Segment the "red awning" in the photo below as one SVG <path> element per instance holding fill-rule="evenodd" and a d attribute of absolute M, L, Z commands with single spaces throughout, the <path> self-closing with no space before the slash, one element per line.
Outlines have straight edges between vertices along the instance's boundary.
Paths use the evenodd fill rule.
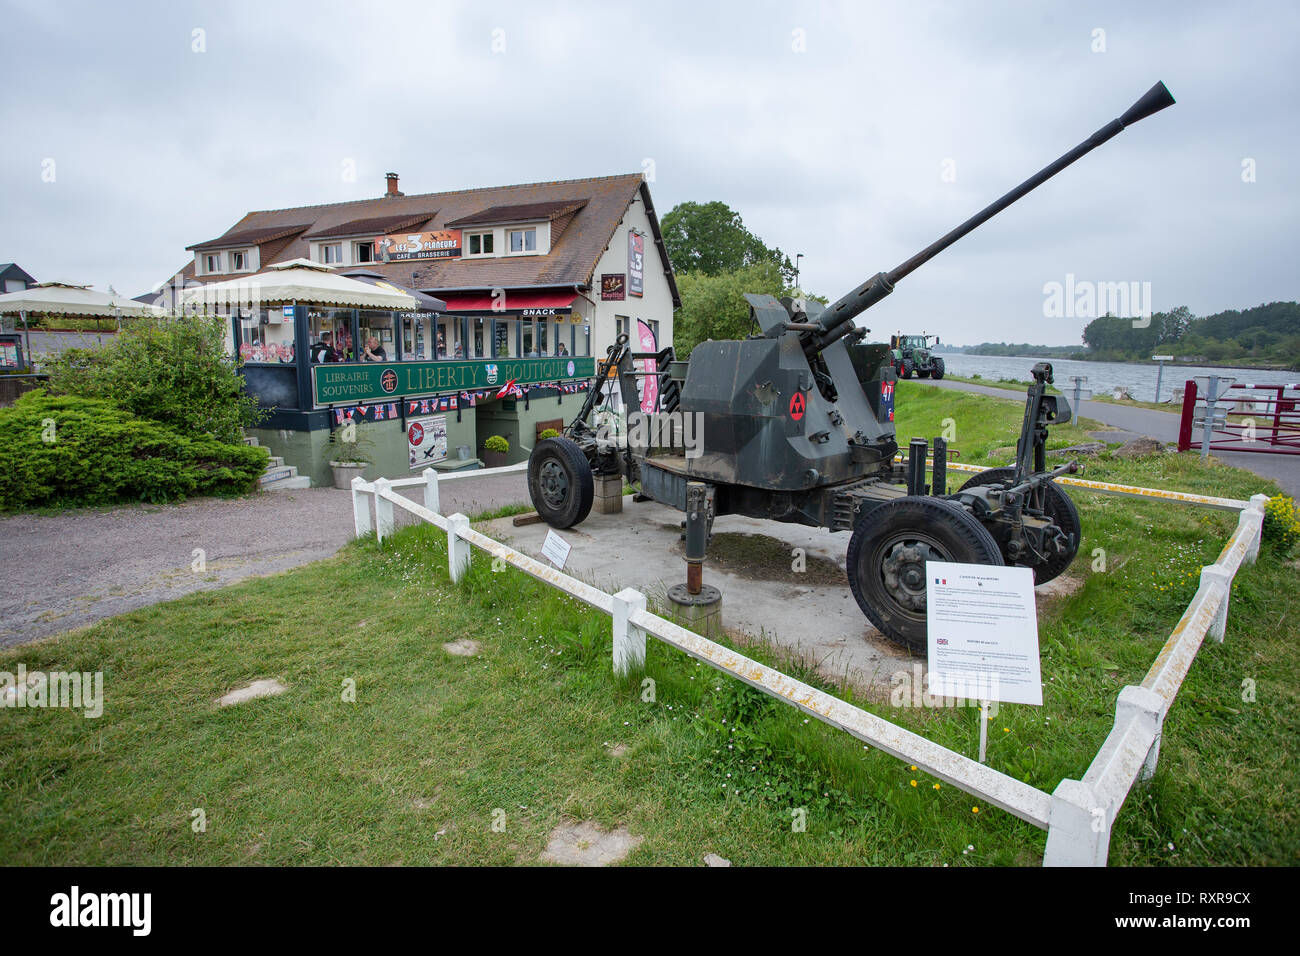
<path fill-rule="evenodd" d="M 499 299 L 490 294 L 447 294 L 439 296 L 445 300 L 447 312 L 496 312 L 516 313 L 522 310 L 541 309 L 552 309 L 568 311 L 578 296 L 574 291 L 515 291 L 505 290 L 503 299 Z"/>

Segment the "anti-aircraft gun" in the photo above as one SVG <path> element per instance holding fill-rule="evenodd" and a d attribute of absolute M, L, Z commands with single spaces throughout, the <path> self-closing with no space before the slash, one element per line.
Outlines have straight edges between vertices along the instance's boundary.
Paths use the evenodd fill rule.
<path fill-rule="evenodd" d="M 622 335 L 608 351 L 585 403 L 562 437 L 540 441 L 529 458 L 529 491 L 538 513 L 554 527 L 567 528 L 585 519 L 593 501 L 593 474 L 619 474 L 649 498 L 687 511 L 689 484 L 702 483 L 708 517 L 735 514 L 851 532 L 846 561 L 850 587 L 862 610 L 886 636 L 924 652 L 926 639 L 926 561 L 1028 566 L 1041 584 L 1068 568 L 1080 544 L 1081 525 L 1074 504 L 1052 479 L 1078 470 L 1076 461 L 1046 471 L 1045 446 L 1050 423 L 1070 417 L 1066 399 L 1045 394 L 1054 377 L 1049 363 L 1034 366 L 1014 465 L 978 473 L 953 493 L 947 490 L 947 442 L 935 438 L 930 483 L 926 483 L 927 440 L 912 438 L 905 462 L 898 462 L 893 410 L 896 377 L 887 346 L 862 343 L 869 330 L 854 325 L 855 318 L 893 292 L 898 282 L 943 250 L 1127 127 L 1175 102 L 1163 83 L 1157 83 L 1125 113 L 993 203 L 888 272 L 878 273 L 832 304 L 747 294 L 758 333 L 742 340 L 702 341 L 685 362 L 676 362 L 670 347 L 659 353 L 633 353 Z M 636 380 L 643 375 L 660 376 L 659 422 L 668 429 L 628 429 L 626 441 L 592 426 L 588 420 L 606 380 L 616 378 L 631 422 L 641 413 Z M 686 415 L 703 441 L 686 451 L 677 437 Z M 639 359 L 655 359 L 654 371 L 637 370 Z"/>

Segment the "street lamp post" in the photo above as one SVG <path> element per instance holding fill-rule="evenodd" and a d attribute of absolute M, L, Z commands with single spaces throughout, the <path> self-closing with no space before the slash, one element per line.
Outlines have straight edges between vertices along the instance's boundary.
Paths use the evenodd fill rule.
<path fill-rule="evenodd" d="M 800 274 L 800 261 L 804 256 L 804 254 L 796 254 L 795 261 L 795 287 L 801 289 L 799 278 Z"/>

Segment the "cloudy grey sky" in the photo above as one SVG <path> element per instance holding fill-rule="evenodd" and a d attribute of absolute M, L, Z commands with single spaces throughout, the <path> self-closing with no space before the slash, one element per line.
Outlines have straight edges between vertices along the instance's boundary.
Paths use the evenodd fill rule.
<path fill-rule="evenodd" d="M 926 328 L 957 344 L 993 340 L 1077 343 L 1085 318 L 1044 318 L 1044 283 L 1063 280 L 1150 281 L 1156 310 L 1184 304 L 1198 314 L 1300 296 L 1297 286 L 1300 7 L 1292 3 L 794 3 L 608 2 L 590 3 L 70 2 L 2 0 L 0 63 L 6 94 L 0 107 L 0 261 L 17 261 L 40 279 L 71 278 L 133 295 L 146 291 L 186 262 L 184 246 L 220 235 L 246 211 L 377 196 L 390 169 L 409 193 L 653 170 L 652 192 L 661 215 L 681 200 L 724 200 L 766 241 L 803 258 L 804 287 L 835 298 L 872 273 L 890 268 L 1116 116 L 1159 78 L 1180 102 L 1128 130 L 911 276 L 865 322 L 879 332 Z M 1255 182 L 1242 181 L 1245 160 L 1253 160 Z"/>

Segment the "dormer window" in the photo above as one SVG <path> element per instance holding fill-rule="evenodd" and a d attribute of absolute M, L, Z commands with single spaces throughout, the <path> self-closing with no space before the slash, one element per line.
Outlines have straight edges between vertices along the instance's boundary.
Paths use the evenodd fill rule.
<path fill-rule="evenodd" d="M 222 272 L 221 263 L 221 253 L 211 253 L 204 255 L 204 274 L 218 274 Z"/>
<path fill-rule="evenodd" d="M 507 233 L 509 254 L 522 254 L 535 253 L 537 249 L 537 231 L 535 227 L 520 229 L 510 229 Z"/>
<path fill-rule="evenodd" d="M 488 232 L 467 234 L 467 256 L 494 256 L 494 233 Z"/>
<path fill-rule="evenodd" d="M 235 272 L 245 271 L 247 268 L 247 257 L 246 252 L 242 251 L 233 251 L 229 253 L 230 257 L 230 271 Z"/>
<path fill-rule="evenodd" d="M 320 261 L 325 264 L 342 264 L 342 243 L 336 243 L 334 244 L 322 244 L 320 247 Z"/>
<path fill-rule="evenodd" d="M 369 263 L 375 261 L 374 252 L 374 241 L 355 242 L 354 249 L 354 262 L 359 263 Z"/>

